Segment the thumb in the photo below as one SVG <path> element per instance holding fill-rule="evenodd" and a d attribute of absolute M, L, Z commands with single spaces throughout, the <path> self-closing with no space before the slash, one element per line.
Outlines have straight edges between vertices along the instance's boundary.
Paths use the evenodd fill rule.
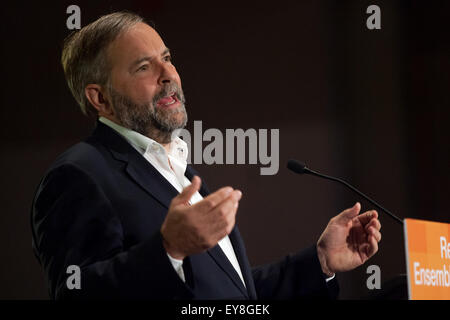
<path fill-rule="evenodd" d="M 200 188 L 201 183 L 201 179 L 197 176 L 194 176 L 192 180 L 190 185 L 184 188 L 181 193 L 172 200 L 173 205 L 185 204 L 189 204 L 188 203 L 192 197 Z"/>
<path fill-rule="evenodd" d="M 343 211 L 339 216 L 341 218 L 345 220 L 345 221 L 349 221 L 351 220 L 358 215 L 361 209 L 361 206 L 359 202 L 356 202 L 354 206 L 350 208 Z"/>

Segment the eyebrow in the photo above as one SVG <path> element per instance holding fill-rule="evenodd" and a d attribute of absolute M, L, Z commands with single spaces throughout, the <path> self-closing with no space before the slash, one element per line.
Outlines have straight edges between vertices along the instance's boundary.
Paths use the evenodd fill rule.
<path fill-rule="evenodd" d="M 130 71 L 134 70 L 135 67 L 141 63 L 145 61 L 150 61 L 154 58 L 150 56 L 146 56 L 141 58 L 140 58 L 136 60 L 131 64 L 129 69 Z M 164 56 L 171 52 L 169 48 L 165 48 L 165 49 L 161 54 L 161 56 Z"/>

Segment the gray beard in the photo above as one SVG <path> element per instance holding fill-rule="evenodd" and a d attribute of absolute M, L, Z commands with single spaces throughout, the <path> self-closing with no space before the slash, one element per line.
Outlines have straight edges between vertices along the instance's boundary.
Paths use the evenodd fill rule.
<path fill-rule="evenodd" d="M 112 88 L 109 89 L 113 107 L 115 114 L 121 125 L 148 137 L 162 144 L 166 144 L 172 142 L 172 135 L 174 131 L 185 127 L 187 122 L 187 115 L 185 107 L 185 99 L 182 90 L 175 83 L 167 86 L 150 101 L 146 103 L 140 104 L 134 102 L 128 97 L 119 93 Z M 176 109 L 165 109 L 156 107 L 157 101 L 172 91 L 176 91 L 176 95 L 181 105 Z"/>

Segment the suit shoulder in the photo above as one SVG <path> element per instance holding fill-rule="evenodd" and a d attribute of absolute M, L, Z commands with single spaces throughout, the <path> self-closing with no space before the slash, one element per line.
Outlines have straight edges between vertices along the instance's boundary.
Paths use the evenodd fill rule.
<path fill-rule="evenodd" d="M 83 141 L 72 146 L 57 157 L 50 167 L 47 173 L 62 167 L 75 167 L 79 170 L 89 174 L 90 173 L 101 172 L 105 168 L 109 157 L 108 152 L 105 148 L 98 144 L 92 143 L 88 141 Z"/>

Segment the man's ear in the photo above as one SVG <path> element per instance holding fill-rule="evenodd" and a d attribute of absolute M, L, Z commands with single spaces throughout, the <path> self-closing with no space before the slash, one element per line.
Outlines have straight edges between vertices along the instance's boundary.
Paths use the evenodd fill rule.
<path fill-rule="evenodd" d="M 114 111 L 112 107 L 106 92 L 103 87 L 97 84 L 88 84 L 85 88 L 85 94 L 87 98 L 91 104 L 98 112 L 98 116 L 114 116 Z"/>

